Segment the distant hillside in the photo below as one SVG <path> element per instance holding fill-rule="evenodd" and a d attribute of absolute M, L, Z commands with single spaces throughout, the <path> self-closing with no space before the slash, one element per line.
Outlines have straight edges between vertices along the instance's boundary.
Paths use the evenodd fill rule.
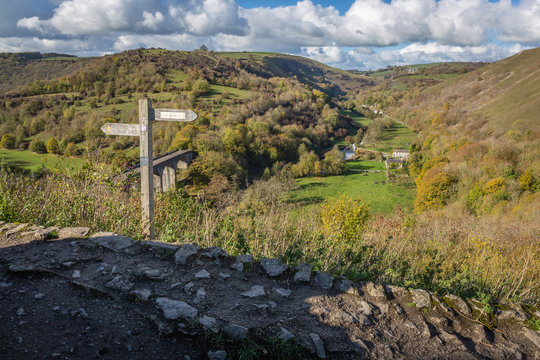
<path fill-rule="evenodd" d="M 244 53 L 219 54 L 201 50 L 190 52 L 159 49 L 138 49 L 96 58 L 84 59 L 36 54 L 6 54 L 3 59 L 12 71 L 11 85 L 0 91 L 0 138 L 7 136 L 3 147 L 11 151 L 18 149 L 39 149 L 52 138 L 59 142 L 59 153 L 77 153 L 89 149 L 99 149 L 106 162 L 115 164 L 117 169 L 131 165 L 138 159 L 137 140 L 133 138 L 107 137 L 98 129 L 106 122 L 137 122 L 137 99 L 149 97 L 156 107 L 193 109 L 200 115 L 194 123 L 160 124 L 154 134 L 154 152 L 158 154 L 178 149 L 196 150 L 197 160 L 189 170 L 194 184 L 204 186 L 218 173 L 231 181 L 260 176 L 265 169 L 278 171 L 284 164 L 297 162 L 299 146 L 322 155 L 324 150 L 332 147 L 336 138 L 343 137 L 354 125 L 353 120 L 339 111 L 333 94 L 342 93 L 354 82 L 342 78 L 346 73 L 309 60 L 276 54 Z M 1 71 L 8 76 L 7 66 Z M 363 79 L 359 75 L 349 79 Z"/>
<path fill-rule="evenodd" d="M 71 73 L 80 69 L 89 61 L 89 58 L 80 58 L 70 55 L 51 53 L 46 54 L 36 53 L 0 53 L 0 92 L 6 92 L 31 83 L 37 80 L 48 80 L 71 74 Z"/>
<path fill-rule="evenodd" d="M 536 48 L 485 66 L 427 88 L 404 92 L 378 92 L 379 103 L 384 104 L 386 112 L 421 132 L 422 139 L 413 150 L 418 150 L 409 169 L 416 178 L 419 188 L 418 209 L 423 209 L 451 204 L 477 214 L 537 214 L 540 201 L 538 194 L 540 187 L 540 48 Z M 446 179 L 442 198 L 429 204 L 421 190 L 434 185 L 433 178 Z"/>
<path fill-rule="evenodd" d="M 218 53 L 200 51 L 192 54 L 197 54 L 202 67 L 209 66 L 208 61 L 217 60 L 223 58 L 236 61 L 238 67 L 263 78 L 279 77 L 294 78 L 303 83 L 332 95 L 342 94 L 348 91 L 377 84 L 377 79 L 330 67 L 311 59 L 275 53 L 256 53 L 249 52 L 231 53 L 226 52 Z M 37 81 L 54 79 L 63 76 L 67 76 L 81 69 L 94 58 L 81 58 L 71 55 L 51 53 L 44 54 L 38 53 L 0 53 L 0 92 L 6 92 L 31 83 Z M 180 57 L 187 57 L 190 52 L 159 50 L 148 50 L 155 55 L 170 56 L 174 54 Z M 212 64 L 216 67 L 220 66 L 219 61 Z"/>

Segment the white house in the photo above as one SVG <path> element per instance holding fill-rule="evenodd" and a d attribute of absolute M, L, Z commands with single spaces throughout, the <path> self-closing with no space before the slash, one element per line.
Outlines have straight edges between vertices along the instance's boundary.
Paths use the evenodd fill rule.
<path fill-rule="evenodd" d="M 407 160 L 409 156 L 409 152 L 408 150 L 400 149 L 394 149 L 392 155 L 392 157 Z"/>

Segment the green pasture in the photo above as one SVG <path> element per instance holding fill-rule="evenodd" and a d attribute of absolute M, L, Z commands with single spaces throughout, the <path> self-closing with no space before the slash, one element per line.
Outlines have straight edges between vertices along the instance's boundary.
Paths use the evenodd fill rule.
<path fill-rule="evenodd" d="M 400 148 L 408 149 L 413 142 L 417 136 L 414 132 L 407 127 L 399 123 L 394 122 L 392 126 L 388 129 L 383 130 L 382 136 L 376 141 L 374 143 L 366 144 L 363 147 L 369 150 L 379 151 L 381 152 L 390 153 L 393 149 Z"/>
<path fill-rule="evenodd" d="M 0 164 L 4 164 L 25 169 L 28 170 L 35 171 L 42 167 L 44 167 L 50 170 L 59 169 L 76 169 L 81 167 L 84 161 L 80 158 L 74 157 L 69 157 L 47 154 L 37 154 L 27 150 L 12 150 L 0 149 Z"/>
<path fill-rule="evenodd" d="M 412 209 L 412 205 L 415 197 L 415 187 L 413 183 L 405 185 L 391 184 L 386 184 L 386 177 L 385 172 L 377 173 L 368 173 L 350 172 L 346 174 L 337 176 L 300 178 L 295 181 L 300 188 L 292 192 L 291 197 L 291 201 L 306 206 L 320 203 L 328 199 L 334 199 L 339 197 L 343 194 L 352 198 L 360 198 L 363 202 L 370 202 L 373 213 L 390 213 L 398 206 L 407 209 Z"/>
<path fill-rule="evenodd" d="M 385 163 L 374 160 L 351 160 L 345 162 L 345 168 L 349 170 L 385 170 Z"/>

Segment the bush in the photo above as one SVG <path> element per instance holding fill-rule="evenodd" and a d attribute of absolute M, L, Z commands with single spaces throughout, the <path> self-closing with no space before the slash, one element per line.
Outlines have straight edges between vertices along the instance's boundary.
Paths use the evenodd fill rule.
<path fill-rule="evenodd" d="M 446 204 L 449 197 L 452 183 L 451 177 L 446 172 L 439 172 L 439 168 L 434 168 L 435 171 L 427 171 L 420 184 L 415 202 L 415 209 L 418 213 L 426 210 L 439 208 Z"/>
<path fill-rule="evenodd" d="M 47 151 L 47 149 L 43 141 L 37 139 L 33 139 L 35 140 L 32 140 L 29 146 L 29 150 L 36 153 L 41 154 L 45 154 Z"/>
<path fill-rule="evenodd" d="M 47 143 L 46 149 L 49 154 L 59 154 L 60 150 L 59 145 L 56 139 L 51 137 Z"/>
<path fill-rule="evenodd" d="M 320 216 L 321 229 L 327 240 L 331 243 L 333 247 L 341 247 L 353 244 L 360 241 L 370 215 L 370 208 L 369 204 L 363 203 L 358 199 L 353 200 L 343 195 L 339 198 L 326 201 L 321 207 Z"/>
<path fill-rule="evenodd" d="M 14 149 L 16 144 L 16 140 L 14 135 L 8 133 L 8 134 L 3 135 L 3 136 L 0 142 L 0 147 L 6 149 Z"/>

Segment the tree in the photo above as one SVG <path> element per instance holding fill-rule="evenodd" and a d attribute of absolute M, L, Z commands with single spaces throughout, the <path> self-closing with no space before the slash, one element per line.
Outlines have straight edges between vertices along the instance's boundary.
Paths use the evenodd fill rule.
<path fill-rule="evenodd" d="M 0 142 L 0 147 L 6 149 L 11 149 L 15 148 L 16 143 L 16 139 L 14 135 L 9 133 L 8 133 L 4 135 L 3 136 Z"/>
<path fill-rule="evenodd" d="M 36 153 L 41 154 L 43 154 L 47 152 L 47 149 L 43 141 L 37 139 L 33 139 L 35 140 L 32 140 L 29 146 L 29 150 Z"/>
<path fill-rule="evenodd" d="M 57 140 L 53 137 L 49 139 L 49 140 L 46 147 L 49 154 L 58 154 L 60 150 L 59 147 Z"/>
<path fill-rule="evenodd" d="M 440 208 L 446 204 L 451 194 L 452 178 L 446 173 L 441 171 L 439 166 L 427 171 L 420 184 L 415 202 L 415 209 L 417 212 L 421 212 L 431 208 Z"/>
<path fill-rule="evenodd" d="M 66 147 L 65 150 L 64 154 L 67 156 L 72 156 L 76 155 L 77 151 L 77 147 L 76 146 L 73 142 L 69 142 Z"/>

